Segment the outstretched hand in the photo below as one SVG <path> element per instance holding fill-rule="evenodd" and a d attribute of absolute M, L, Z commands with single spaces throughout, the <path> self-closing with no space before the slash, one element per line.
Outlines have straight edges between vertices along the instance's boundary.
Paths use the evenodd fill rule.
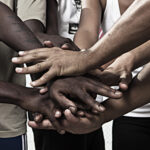
<path fill-rule="evenodd" d="M 71 110 L 73 109 L 77 110 L 80 105 L 84 106 L 81 108 L 84 110 L 89 110 L 92 112 L 101 112 L 105 110 L 105 109 L 100 103 L 95 100 L 96 99 L 96 95 L 98 94 L 112 98 L 119 99 L 117 98 L 121 98 L 122 94 L 121 92 L 117 91 L 102 83 L 98 81 L 87 77 L 81 76 L 77 77 L 71 77 L 58 79 L 51 84 L 49 88 L 49 94 L 52 99 L 63 109 L 70 109 L 72 113 L 76 113 Z"/>
<path fill-rule="evenodd" d="M 61 50 L 63 49 L 56 47 L 52 47 L 54 48 L 46 48 L 33 50 L 27 51 L 23 51 L 19 52 L 19 56 L 21 57 L 16 57 L 12 59 L 12 62 L 18 64 L 28 63 L 33 62 L 40 62 L 35 65 L 29 67 L 23 68 L 16 68 L 16 72 L 18 73 L 25 74 L 31 74 L 46 71 L 46 73 L 42 75 L 43 76 L 39 79 L 31 83 L 32 86 L 40 86 L 46 83 L 56 76 L 62 76 L 77 75 L 82 74 L 88 71 L 89 68 L 88 67 L 89 58 L 87 56 L 88 52 L 86 51 L 82 52 L 84 51 L 76 52 L 77 51 Z"/>

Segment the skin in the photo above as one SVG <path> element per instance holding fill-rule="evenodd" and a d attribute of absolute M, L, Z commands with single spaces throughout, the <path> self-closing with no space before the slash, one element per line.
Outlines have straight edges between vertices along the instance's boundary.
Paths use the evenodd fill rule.
<path fill-rule="evenodd" d="M 41 23 L 37 23 L 37 20 L 34 20 L 26 21 L 26 26 L 16 15 L 16 14 L 11 11 L 7 6 L 2 3 L 0 3 L 0 12 L 1 10 L 0 16 L 3 20 L 3 21 L 0 25 L 1 29 L 0 27 L 1 32 L 0 39 L 2 41 L 11 47 L 18 52 L 18 50 L 28 50 L 32 48 L 38 48 L 43 47 L 43 46 L 33 33 L 31 30 L 35 32 L 43 31 L 44 29 L 42 24 Z M 37 112 L 47 116 L 53 123 L 53 127 L 57 127 L 57 121 L 53 121 L 55 120 L 56 111 L 55 106 L 48 96 L 46 95 L 48 94 L 40 95 L 39 96 L 39 91 L 34 89 L 30 90 L 19 86 L 8 83 L 5 83 L 1 82 L 0 84 L 3 88 L 4 89 L 9 89 L 7 90 L 2 90 L 1 88 L 1 92 L 0 97 L 2 97 L 1 102 L 6 103 L 12 103 L 20 106 L 23 108 L 32 112 Z M 36 75 L 32 75 L 32 79 L 36 79 L 37 77 Z M 36 24 L 38 28 L 34 28 L 34 24 Z M 29 98 L 30 99 L 31 99 L 30 103 L 27 103 Z M 39 110 L 39 106 L 44 106 L 42 107 Z M 24 99 L 26 101 L 23 101 L 20 97 Z M 16 100 L 21 102 L 19 102 L 15 103 Z M 16 89 L 17 93 L 13 91 Z M 93 86 L 95 86 L 96 87 L 97 86 L 93 84 Z M 35 103 L 37 104 L 35 106 L 34 102 Z M 30 27 L 30 31 L 28 27 Z M 37 29 L 41 28 L 40 29 L 40 30 Z M 9 29 L 8 27 L 9 24 Z M 42 103 L 43 100 L 43 105 Z"/>
<path fill-rule="evenodd" d="M 13 84 L 5 82 L 0 82 L 0 88 L 1 86 L 0 95 L 0 102 L 3 103 L 9 103 L 18 105 L 22 107 L 23 109 L 28 110 L 32 112 L 37 112 L 42 113 L 42 114 L 47 116 L 52 122 L 54 120 L 53 119 L 56 114 L 57 110 L 47 94 L 41 95 L 39 94 L 39 90 L 33 89 L 29 89 Z M 18 50 L 22 49 L 23 50 L 28 50 L 32 48 L 43 47 L 43 46 L 33 33 L 29 28 L 17 17 L 15 13 L 10 10 L 7 6 L 0 2 L 0 8 L 1 14 L 0 12 L 0 17 L 3 21 L 0 25 L 1 29 L 0 40 L 2 41 L 11 47 L 18 52 Z M 31 75 L 32 79 L 36 79 L 38 75 Z M 41 31 L 43 30 L 43 26 L 40 24 L 37 25 L 40 27 Z M 30 22 L 26 22 L 26 24 L 30 24 L 31 26 Z M 44 107 L 39 107 L 39 106 L 43 106 Z M 55 122 L 54 125 L 55 127 Z"/>
<path fill-rule="evenodd" d="M 77 108 L 75 104 L 76 103 L 66 101 L 69 97 L 65 95 L 74 95 L 75 98 L 78 99 L 80 98 L 83 103 L 89 107 L 96 111 L 103 111 L 104 109 L 102 106 L 99 109 L 99 105 L 101 104 L 97 104 L 93 98 L 90 99 L 90 101 L 87 101 L 86 98 L 89 92 L 89 87 L 91 93 L 95 93 L 97 91 L 99 94 L 114 98 L 120 98 L 122 95 L 122 93 L 118 91 L 118 92 L 104 85 L 105 84 L 98 83 L 99 88 L 96 87 L 96 81 L 93 80 L 94 84 L 93 83 L 87 86 L 87 83 L 85 82 L 92 80 L 84 77 L 80 78 L 76 78 L 60 79 L 53 82 L 52 82 L 50 87 L 49 90 L 50 93 L 55 93 L 51 98 L 56 101 L 54 102 L 60 104 L 60 98 L 61 100 L 61 109 L 73 107 L 72 112 L 75 112 L 74 109 L 76 110 Z M 30 20 L 32 21 L 27 21 L 26 23 L 31 30 L 36 34 L 37 34 L 37 32 L 41 31 L 40 34 L 42 31 L 42 29 L 39 23 L 35 20 Z M 43 35 L 46 37 L 51 38 L 52 38 L 53 41 L 57 41 L 58 40 L 58 36 L 55 38 L 53 38 L 53 36 L 44 33 Z M 66 89 L 72 87 L 72 86 L 76 85 L 78 87 L 73 90 L 71 90 L 69 91 Z M 60 92 L 54 89 L 58 89 L 59 85 L 64 85 L 63 86 L 61 86 L 61 90 L 62 94 L 60 96 Z M 81 87 L 81 79 L 83 80 L 82 83 L 85 90 L 86 88 L 86 93 L 83 89 L 79 88 Z M 62 39 L 63 38 L 59 37 L 61 40 L 60 43 L 64 43 L 66 42 L 65 38 Z M 41 39 L 45 40 L 45 38 L 41 37 Z M 50 88 L 52 87 L 51 86 L 56 87 L 54 88 Z M 68 91 L 67 93 L 66 92 L 65 94 L 66 90 Z M 67 88 L 65 86 L 66 84 L 67 86 Z M 80 93 L 79 90 L 76 89 L 80 89 Z M 93 90 L 96 89 L 98 90 Z M 52 89 L 54 90 L 50 90 Z M 84 92 L 84 96 L 83 94 Z M 81 96 L 82 94 L 82 98 Z M 32 58 L 32 55 L 31 56 Z M 101 108 L 102 107 L 102 110 Z"/>
<path fill-rule="evenodd" d="M 41 64 L 42 68 L 45 67 L 45 69 L 49 69 L 47 73 L 43 75 L 40 79 L 35 82 L 32 83 L 33 86 L 37 86 L 44 83 L 49 80 L 57 76 L 77 75 L 82 74 L 90 70 L 98 67 L 104 64 L 122 54 L 142 44 L 148 40 L 149 40 L 149 35 L 148 33 L 150 32 L 149 25 L 149 13 L 150 1 L 148 0 L 136 0 L 128 9 L 119 20 L 113 27 L 103 38 L 103 39 L 98 42 L 88 50 L 79 52 L 63 51 L 61 49 L 57 48 L 53 48 L 49 51 L 49 49 L 44 49 L 50 52 L 46 55 L 48 56 L 43 60 L 47 60 L 45 61 L 46 62 Z M 29 60 L 27 59 L 29 55 L 26 52 L 21 54 L 22 57 L 15 60 L 14 63 L 19 63 L 28 62 Z M 18 73 L 30 73 L 33 71 L 29 70 L 29 71 L 25 69 L 21 69 Z M 41 59 L 40 53 L 36 59 Z M 130 27 L 126 25 L 129 21 L 130 23 Z M 149 59 L 150 54 L 149 56 L 148 54 L 145 59 Z M 145 11 L 141 13 L 141 12 L 144 8 Z M 121 38 L 120 35 L 125 35 Z M 25 61 L 21 60 L 25 58 Z M 115 42 L 115 41 L 119 41 L 120 42 Z M 29 59 L 32 60 L 33 62 L 33 59 Z M 40 48 L 39 51 L 41 50 Z M 95 59 L 90 59 L 93 58 Z"/>
<path fill-rule="evenodd" d="M 150 71 L 150 64 L 148 64 L 135 78 L 132 82 L 127 92 L 125 92 L 123 97 L 118 100 L 112 99 L 107 100 L 102 104 L 106 107 L 106 111 L 98 115 L 88 114 L 90 113 L 85 113 L 87 117 L 80 117 L 80 118 L 75 116 L 68 110 L 65 111 L 65 114 L 66 120 L 62 120 L 61 125 L 62 129 L 75 134 L 82 134 L 89 133 L 98 129 L 105 123 L 118 117 L 129 112 L 134 109 L 139 107 L 149 102 L 150 92 L 149 94 L 150 77 L 149 79 Z M 32 122 L 28 122 L 31 127 L 36 128 L 54 129 L 49 120 L 45 120 L 41 123 Z M 141 91 L 142 88 L 142 93 Z"/>
<path fill-rule="evenodd" d="M 131 81 L 131 71 L 135 69 L 137 67 L 145 63 L 141 61 L 140 60 L 144 59 L 141 57 L 140 57 L 144 49 L 146 53 L 149 45 L 149 42 L 147 42 L 140 47 L 133 50 L 129 53 L 125 54 L 120 57 L 113 63 L 103 72 L 99 71 L 97 75 L 99 75 L 96 77 L 99 77 L 104 83 L 109 80 L 111 82 L 108 84 L 113 85 L 120 82 L 120 88 L 127 91 L 128 85 Z M 87 32 L 86 28 L 79 28 L 79 30 L 80 32 L 77 32 L 76 36 L 79 34 L 83 35 L 79 38 L 76 38 L 80 40 L 76 42 L 80 48 L 83 46 L 87 46 L 88 48 L 88 44 L 91 42 L 92 43 L 93 41 L 89 39 L 85 40 L 85 44 L 83 41 L 82 43 L 82 37 L 84 41 L 84 35 L 87 37 L 88 33 L 92 38 L 91 39 L 95 39 L 93 37 L 96 37 L 95 40 L 96 40 L 97 36 L 96 34 L 92 36 L 92 32 L 91 34 L 89 30 L 89 33 Z M 68 130 L 71 125 L 71 124 L 75 123 L 79 125 L 82 130 L 82 125 L 83 121 L 80 125 L 80 120 L 79 118 L 75 118 L 68 110 L 66 111 L 65 112 L 67 120 L 69 118 L 74 118 L 72 119 L 74 122 L 71 121 L 68 123 L 64 121 L 68 126 L 67 127 Z M 50 125 L 50 123 L 49 122 L 45 120 L 45 121 L 38 125 L 33 122 L 30 124 L 32 125 L 39 128 L 43 126 L 46 126 L 50 129 L 48 125 Z M 76 133 L 80 131 L 81 134 L 83 132 L 79 130 L 74 133 Z M 93 121 L 97 122 L 97 118 Z M 85 22 L 82 22 L 83 24 L 81 27 L 84 25 Z M 93 5 L 92 4 L 89 3 L 89 6 Z M 121 7 L 123 11 L 123 9 L 125 7 Z M 149 60 L 145 60 L 146 63 Z M 126 60 L 131 60 L 127 62 Z M 90 15 L 89 18 L 92 18 Z M 83 30 L 85 32 L 83 32 L 81 31 Z M 84 33 L 86 34 L 80 34 L 82 33 Z M 144 57 L 147 55 L 147 54 L 144 56 L 142 55 Z M 125 109 L 127 109 L 127 110 L 131 107 Z M 88 120 L 86 123 L 88 124 Z M 87 14 L 87 12 L 84 13 Z M 125 111 L 124 108 L 123 111 Z M 142 63 L 137 63 L 140 62 Z M 111 81 L 113 80 L 114 82 Z M 107 115 L 110 116 L 112 115 Z M 85 124 L 84 127 L 85 129 Z M 91 128 L 93 127 L 92 125 Z M 94 10 L 96 10 L 95 8 Z M 121 12 L 123 12 L 122 10 Z M 121 79 L 121 83 L 120 81 Z M 106 118 L 108 118 L 107 116 Z M 97 8 L 97 5 L 96 6 Z M 81 43 L 78 43 L 79 42 Z M 133 56 L 135 57 L 132 57 Z M 106 104 L 107 106 L 107 103 Z M 90 129 L 89 130 L 90 132 Z"/>
<path fill-rule="evenodd" d="M 90 88 L 94 86 L 92 85 L 88 85 L 87 87 L 87 83 L 84 81 L 88 81 L 92 80 L 84 77 L 80 77 L 82 78 L 75 78 L 60 79 L 53 82 L 53 85 L 51 82 L 51 86 L 55 87 L 56 88 L 54 89 L 59 89 L 59 85 L 63 85 L 65 86 L 61 86 L 61 90 L 62 94 L 60 96 L 60 92 L 56 90 L 55 91 L 55 96 L 51 97 L 55 100 L 55 102 L 60 104 L 60 98 L 61 100 L 61 108 L 66 108 L 75 107 L 75 104 L 70 101 L 71 102 L 66 101 L 66 99 L 71 98 L 66 96 L 67 95 L 74 95 L 74 96 L 77 100 L 80 96 L 81 101 L 86 105 L 95 109 L 98 111 L 99 111 L 98 106 L 93 99 L 91 102 L 87 102 L 85 97 L 87 96 L 85 95 L 89 95 L 88 92 L 89 88 L 91 89 L 90 91 L 91 93 L 95 93 L 96 90 L 93 90 Z M 60 47 L 62 46 L 62 43 L 66 43 L 65 42 L 70 44 L 70 47 L 72 44 L 72 50 L 78 50 L 74 44 L 73 46 L 73 42 L 71 43 L 69 39 L 63 38 L 59 36 L 58 37 L 58 32 L 55 28 L 58 26 L 56 18 L 55 21 L 52 15 L 51 15 L 53 11 L 53 15 L 57 13 L 57 3 L 54 2 L 56 1 L 48 1 L 48 7 L 52 8 L 53 9 L 48 9 L 48 14 L 47 18 L 48 22 L 47 21 L 46 35 L 44 32 L 44 34 L 38 31 L 40 26 L 39 24 L 37 27 L 37 22 L 36 22 L 32 20 L 32 23 L 30 20 L 30 24 L 28 23 L 29 26 L 27 27 L 31 27 L 32 31 L 37 35 L 44 35 L 44 37 L 42 36 L 40 37 L 41 41 L 43 41 L 47 40 L 52 41 L 53 45 L 56 45 Z M 97 89 L 99 90 L 99 94 L 103 95 L 107 94 L 108 97 L 119 98 L 122 96 L 121 92 L 117 92 L 109 88 L 110 87 L 104 88 L 107 86 L 103 85 L 101 86 L 101 83 L 99 83 L 102 89 L 103 90 Z M 68 88 L 73 86 L 75 85 L 78 87 L 75 89 L 74 87 L 74 90 L 70 91 L 65 88 L 66 84 Z M 83 80 L 82 82 L 83 86 L 86 91 L 86 92 L 81 89 L 81 79 Z M 54 90 L 50 90 L 53 89 L 55 88 L 50 88 L 49 87 L 49 92 L 54 94 Z M 80 93 L 79 91 L 75 90 L 80 88 Z M 62 93 L 66 92 L 66 89 L 68 92 L 64 94 Z M 52 34 L 57 34 L 55 35 L 50 35 Z M 91 82 L 95 82 L 94 80 Z M 84 97 L 83 95 L 82 93 L 84 93 Z M 80 95 L 82 95 L 82 99 L 81 97 Z M 51 13 L 49 12 L 50 10 L 51 12 Z M 47 39 L 44 38 L 47 37 Z M 49 44 L 46 45 L 49 46 Z M 92 88 L 95 89 L 97 88 Z M 59 44 L 58 42 L 59 40 Z M 106 91 L 107 89 L 107 93 Z"/>
<path fill-rule="evenodd" d="M 51 118 L 52 115 L 54 115 L 54 112 L 51 112 L 53 105 L 54 105 L 52 101 L 47 94 L 42 95 L 40 94 L 38 89 L 31 88 L 27 88 L 19 85 L 14 84 L 1 81 L 0 82 L 0 103 L 4 103 L 13 104 L 17 105 L 26 110 L 28 110 L 32 112 L 36 112 L 41 113 L 47 116 L 49 117 L 47 118 Z"/>
<path fill-rule="evenodd" d="M 73 77 L 61 79 L 56 80 L 50 87 L 50 97 L 56 101 L 61 107 L 62 108 L 67 109 L 68 107 L 68 105 L 75 107 L 72 103 L 73 101 L 78 107 L 76 108 L 81 108 L 77 105 L 79 105 L 83 104 L 84 107 L 81 109 L 88 110 L 92 110 L 93 108 L 93 112 L 97 111 L 98 112 L 104 111 L 105 109 L 101 104 L 95 101 L 96 95 L 97 94 L 101 94 L 106 96 L 111 97 L 119 98 L 122 96 L 121 92 L 117 91 L 116 91 L 105 85 L 99 82 L 89 78 L 80 76 L 81 77 Z M 70 83 L 71 80 L 71 85 Z M 95 86 L 92 85 L 97 85 Z M 73 89 L 78 89 L 76 90 Z M 118 97 L 117 96 L 118 94 Z M 58 100 L 55 100 L 56 99 Z"/>

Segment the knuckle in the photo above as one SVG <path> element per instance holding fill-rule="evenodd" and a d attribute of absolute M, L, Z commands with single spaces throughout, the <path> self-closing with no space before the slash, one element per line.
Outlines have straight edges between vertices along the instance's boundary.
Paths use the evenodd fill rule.
<path fill-rule="evenodd" d="M 37 52 L 34 52 L 32 55 L 33 58 L 36 58 L 38 54 Z"/>
<path fill-rule="evenodd" d="M 29 70 L 28 66 L 27 68 L 26 66 L 24 69 L 23 67 L 23 72 L 28 72 Z"/>
<path fill-rule="evenodd" d="M 36 65 L 36 70 L 40 71 L 42 68 L 41 64 L 39 63 L 37 64 Z"/>
<path fill-rule="evenodd" d="M 41 79 L 41 81 L 47 81 L 47 80 L 49 77 L 46 73 Z"/>

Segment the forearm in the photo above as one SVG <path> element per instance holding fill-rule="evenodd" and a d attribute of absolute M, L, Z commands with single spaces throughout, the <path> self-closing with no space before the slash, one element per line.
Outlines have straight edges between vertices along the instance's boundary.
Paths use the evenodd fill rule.
<path fill-rule="evenodd" d="M 144 65 L 148 63 L 149 63 L 150 59 L 150 41 L 147 42 L 140 46 L 136 48 L 130 52 L 128 53 L 131 53 L 132 56 L 131 59 L 133 56 L 133 62 L 131 66 L 132 66 L 131 71 L 135 70 L 135 69 Z M 128 57 L 127 60 L 131 58 L 130 57 Z"/>
<path fill-rule="evenodd" d="M 149 79 L 150 73 L 150 64 L 148 64 L 138 75 L 133 81 L 131 84 L 131 85 L 128 90 L 121 99 L 115 100 L 109 100 L 104 102 L 103 104 L 106 108 L 106 110 L 99 116 L 102 118 L 103 122 L 104 123 L 114 119 L 127 113 L 134 109 L 146 104 L 150 102 L 150 94 L 149 90 L 150 86 L 150 77 Z"/>
<path fill-rule="evenodd" d="M 98 40 L 98 34 L 96 33 L 92 33 L 88 31 L 80 29 L 79 29 L 76 34 L 74 38 L 74 41 L 77 46 L 81 49 L 87 49 L 93 46 Z"/>
<path fill-rule="evenodd" d="M 46 30 L 47 34 L 52 35 L 58 35 L 58 22 L 57 17 L 58 9 L 58 5 L 56 1 L 57 0 L 47 0 L 47 29 Z"/>
<path fill-rule="evenodd" d="M 46 29 L 45 28 L 43 24 L 41 23 L 43 22 L 39 22 L 41 21 L 34 19 L 30 19 L 32 20 L 28 20 L 24 22 L 29 29 L 37 36 L 38 33 L 44 33 Z"/>
<path fill-rule="evenodd" d="M 113 27 L 103 38 L 102 40 L 101 40 L 90 49 L 91 50 L 93 55 L 90 55 L 94 57 L 94 59 L 92 63 L 96 65 L 94 66 L 101 65 L 102 65 L 125 52 L 129 51 L 134 48 L 149 40 L 150 36 L 150 27 L 149 29 L 150 23 L 150 19 L 149 15 L 150 13 L 150 2 L 149 0 L 145 0 L 141 1 L 140 0 L 136 0 L 124 14 L 118 22 Z"/>
<path fill-rule="evenodd" d="M 94 2 L 91 0 L 85 0 L 87 1 L 82 1 L 82 8 L 80 20 L 79 28 L 76 34 L 75 33 L 74 41 L 77 46 L 81 49 L 87 49 L 94 45 L 98 40 L 99 32 L 100 28 L 100 24 L 102 13 L 102 7 L 99 0 L 95 0 Z M 91 22 L 93 23 L 88 23 Z"/>
<path fill-rule="evenodd" d="M 20 105 L 22 101 L 21 97 L 22 99 L 22 94 L 20 94 L 24 91 L 22 90 L 26 88 L 24 87 L 10 83 L 6 82 L 0 81 L 0 103 L 5 103 L 19 105 Z"/>
<path fill-rule="evenodd" d="M 1 20 L 3 20 L 0 24 L 0 40 L 2 41 L 17 51 L 24 50 L 28 50 L 37 48 L 41 48 L 42 46 L 42 45 L 34 35 L 22 21 L 17 17 L 15 13 L 10 10 L 7 6 L 2 3 L 0 3 L 0 16 Z"/>

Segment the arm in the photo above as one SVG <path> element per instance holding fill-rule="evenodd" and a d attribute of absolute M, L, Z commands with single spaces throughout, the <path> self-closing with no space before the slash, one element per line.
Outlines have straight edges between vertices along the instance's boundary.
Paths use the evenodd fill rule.
<path fill-rule="evenodd" d="M 102 8 L 99 0 L 91 1 L 93 0 L 83 0 L 82 3 L 82 10 L 80 20 L 79 28 L 76 34 L 75 33 L 74 41 L 80 48 L 81 49 L 87 49 L 94 45 L 98 40 L 99 32 L 100 28 L 100 24 L 102 13 Z"/>
<path fill-rule="evenodd" d="M 1 20 L 3 20 L 0 24 L 0 40 L 2 41 L 17 51 L 22 50 L 28 50 L 34 48 L 39 48 L 43 46 L 41 44 L 34 35 L 24 24 L 16 15 L 15 13 L 10 10 L 7 6 L 0 2 L 0 16 Z"/>
<path fill-rule="evenodd" d="M 57 17 L 58 9 L 58 5 L 56 1 L 57 0 L 47 0 L 47 31 L 46 32 L 50 35 L 58 35 L 58 22 Z"/>
<path fill-rule="evenodd" d="M 103 38 L 103 39 L 96 43 L 93 47 L 86 51 L 78 52 L 63 51 L 57 48 L 52 48 L 49 52 L 49 56 L 46 57 L 47 60 L 46 64 L 44 65 L 48 66 L 46 68 L 50 70 L 49 71 L 46 75 L 50 79 L 56 76 L 75 75 L 81 74 L 87 72 L 91 69 L 97 68 L 98 67 L 106 63 L 114 58 L 115 58 L 123 53 L 124 53 L 149 40 L 149 35 L 150 30 L 149 26 L 150 2 L 149 0 L 145 0 L 141 1 L 140 0 L 136 0 L 123 15 L 119 21 L 114 26 Z M 43 83 L 41 81 L 45 79 L 45 76 L 43 76 L 38 84 L 38 82 L 37 82 L 33 85 L 39 85 L 39 83 Z M 40 60 L 41 56 L 37 56 L 37 60 L 39 58 Z M 25 73 L 29 73 L 26 70 Z M 149 58 L 150 55 L 146 56 Z M 54 60 L 51 59 L 52 56 Z M 127 25 L 130 23 L 130 26 Z M 49 61 L 47 58 L 50 58 Z M 52 69 L 50 69 L 50 65 Z M 142 11 L 145 10 L 144 12 Z"/>
<path fill-rule="evenodd" d="M 150 77 L 149 79 L 150 73 L 150 64 L 149 64 L 141 71 L 143 72 L 139 73 L 137 77 L 132 82 L 130 87 L 126 93 L 124 93 L 124 96 L 118 100 L 112 99 L 110 99 L 104 102 L 103 104 L 106 108 L 106 110 L 102 113 L 99 115 L 93 115 L 86 113 L 86 117 L 78 118 L 75 116 L 68 110 L 65 111 L 66 120 L 62 120 L 63 129 L 69 132 L 76 134 L 83 134 L 87 133 L 92 132 L 100 128 L 102 125 L 103 124 L 120 116 L 124 114 L 149 102 L 150 100 L 150 94 L 149 90 L 150 86 Z M 51 128 L 51 124 L 47 121 L 46 127 L 45 124 L 42 123 L 38 124 L 34 122 L 30 122 L 29 125 L 35 128 L 42 128 L 49 129 Z"/>
<path fill-rule="evenodd" d="M 103 119 L 103 123 L 104 123 L 111 120 L 116 118 L 135 109 L 148 103 L 149 103 L 150 99 L 149 87 L 150 85 L 150 77 L 149 79 L 150 73 L 150 63 L 145 66 L 145 67 L 137 76 L 133 81 L 129 89 L 119 101 L 117 100 L 111 100 L 111 99 L 103 103 L 106 108 L 109 108 L 104 112 L 105 113 L 100 115 Z"/>
<path fill-rule="evenodd" d="M 90 72 L 90 76 L 91 75 L 99 79 L 102 83 L 113 86 L 114 85 L 119 85 L 122 90 L 127 90 L 128 86 L 132 79 L 132 71 L 139 67 L 140 67 L 149 62 L 149 56 L 150 50 L 149 52 L 150 40 L 142 45 L 136 48 L 131 51 L 124 54 L 119 57 L 111 64 L 108 67 L 104 68 L 104 72 L 97 69 L 98 70 Z"/>

